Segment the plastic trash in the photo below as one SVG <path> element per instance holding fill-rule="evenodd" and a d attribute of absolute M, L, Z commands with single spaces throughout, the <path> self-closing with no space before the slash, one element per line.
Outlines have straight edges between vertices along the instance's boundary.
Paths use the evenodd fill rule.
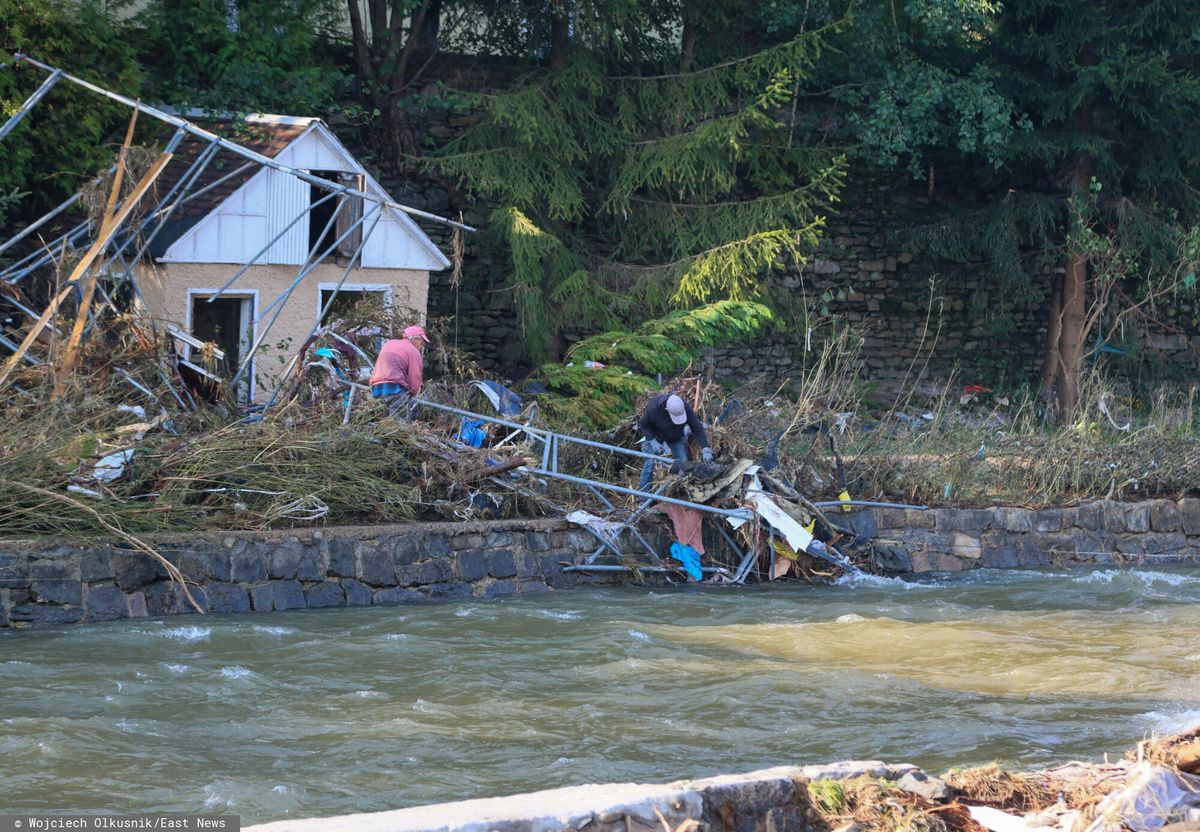
<path fill-rule="evenodd" d="M 464 444 L 473 448 L 480 448 L 487 436 L 486 431 L 483 427 L 484 423 L 482 420 L 468 420 L 464 418 L 459 433 L 459 440 Z"/>
<path fill-rule="evenodd" d="M 124 473 L 126 465 L 130 462 L 134 454 L 134 449 L 130 448 L 109 454 L 97 461 L 92 471 L 92 478 L 98 482 L 111 482 L 121 477 Z"/>
<path fill-rule="evenodd" d="M 672 558 L 681 562 L 684 570 L 693 580 L 700 581 L 704 578 L 700 563 L 700 556 L 691 546 L 675 541 L 670 548 L 670 554 Z"/>
<path fill-rule="evenodd" d="M 1162 828 L 1173 815 L 1184 813 L 1190 807 L 1200 807 L 1200 792 L 1194 784 L 1197 778 L 1188 778 L 1170 767 L 1142 762 L 1134 767 L 1125 787 L 1106 796 L 1097 806 L 1097 817 L 1087 832 L 1114 832 L 1126 828 L 1139 832 L 1151 832 Z"/>

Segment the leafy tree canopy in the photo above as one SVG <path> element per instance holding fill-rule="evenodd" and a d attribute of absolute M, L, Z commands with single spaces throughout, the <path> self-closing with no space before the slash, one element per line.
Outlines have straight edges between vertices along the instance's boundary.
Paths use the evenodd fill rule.
<path fill-rule="evenodd" d="M 0 153 L 0 195 L 9 197 L 6 211 L 13 216 L 35 217 L 74 191 L 83 179 L 110 163 L 113 152 L 109 140 L 128 117 L 128 109 L 99 100 L 95 95 L 61 82 L 36 106 L 4 141 Z M 119 34 L 115 23 L 101 3 L 87 0 L 65 6 L 52 0 L 0 0 L 0 63 L 8 63 L 14 53 L 21 52 L 49 64 L 68 67 L 86 79 L 127 94 L 137 94 L 142 78 L 133 47 Z M 0 68 L 0 120 L 10 117 L 47 76 L 41 70 L 18 63 Z M 18 202 L 11 198 L 13 194 L 25 194 Z"/>

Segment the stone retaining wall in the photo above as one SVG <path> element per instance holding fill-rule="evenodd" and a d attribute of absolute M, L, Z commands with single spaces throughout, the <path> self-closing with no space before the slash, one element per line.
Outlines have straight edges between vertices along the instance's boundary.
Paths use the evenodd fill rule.
<path fill-rule="evenodd" d="M 527 520 L 459 523 L 159 536 L 150 540 L 196 586 L 191 589 L 198 602 L 211 612 L 242 612 L 388 604 L 442 598 L 488 597 L 516 593 L 540 592 L 582 583 L 617 582 L 622 575 L 585 576 L 561 571 L 561 563 L 576 563 L 595 547 L 591 537 L 561 521 Z M 162 567 L 144 554 L 111 546 L 56 545 L 44 542 L 0 543 L 0 627 L 97 621 L 193 612 Z"/>
<path fill-rule="evenodd" d="M 498 521 L 157 536 L 149 539 L 194 584 L 193 595 L 210 612 L 243 612 L 392 604 L 433 599 L 478 598 L 626 581 L 624 573 L 563 573 L 562 565 L 580 563 L 596 546 L 590 535 L 559 520 Z M 1032 568 L 1086 564 L 1163 563 L 1200 560 L 1200 499 L 1127 503 L 1100 501 L 1071 508 L 874 509 L 836 518 L 875 539 L 879 569 L 894 574 L 960 571 L 977 568 Z M 144 554 L 111 545 L 81 546 L 42 542 L 0 543 L 0 628 L 97 621 L 193 612 L 162 567 Z"/>
<path fill-rule="evenodd" d="M 1193 561 L 1200 559 L 1200 499 L 1155 500 L 1133 503 L 1098 501 L 1075 507 L 1038 509 L 999 507 L 975 509 L 942 508 L 928 510 L 874 509 L 856 516 L 854 524 L 861 531 L 870 531 L 865 525 L 873 526 L 879 543 L 891 543 L 895 558 L 884 557 L 881 565 L 893 572 L 959 571 L 977 568 L 1031 568 L 1085 564 L 1159 563 Z"/>

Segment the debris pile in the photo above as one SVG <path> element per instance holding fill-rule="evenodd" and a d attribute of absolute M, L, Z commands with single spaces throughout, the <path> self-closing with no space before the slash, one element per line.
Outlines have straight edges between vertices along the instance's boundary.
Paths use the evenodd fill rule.
<path fill-rule="evenodd" d="M 1113 763 L 1093 764 L 1078 762 L 1026 773 L 1009 772 L 994 766 L 951 771 L 936 779 L 914 769 L 882 778 L 866 772 L 849 772 L 849 777 L 816 777 L 808 786 L 813 803 L 832 829 L 841 832 L 1091 832 L 1194 832 L 1200 828 L 1200 781 L 1191 752 L 1200 740 L 1200 726 L 1180 735 L 1143 743 L 1128 759 Z M 1180 766 L 1170 760 L 1183 760 Z"/>

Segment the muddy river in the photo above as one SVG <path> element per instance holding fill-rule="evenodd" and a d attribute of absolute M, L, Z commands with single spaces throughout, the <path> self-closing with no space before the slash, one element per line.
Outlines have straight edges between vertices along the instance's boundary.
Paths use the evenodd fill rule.
<path fill-rule="evenodd" d="M 1031 767 L 1066 759 L 1118 754 L 1146 735 L 1200 722 L 1200 568 L 987 573 L 916 583 L 869 577 L 820 588 L 797 586 L 691 591 L 609 589 L 437 605 L 120 622 L 0 634 L 0 811 L 181 812 L 239 813 L 246 822 L 383 809 L 586 782 L 651 781 L 850 758 L 912 762 L 933 770 L 996 761 Z"/>

